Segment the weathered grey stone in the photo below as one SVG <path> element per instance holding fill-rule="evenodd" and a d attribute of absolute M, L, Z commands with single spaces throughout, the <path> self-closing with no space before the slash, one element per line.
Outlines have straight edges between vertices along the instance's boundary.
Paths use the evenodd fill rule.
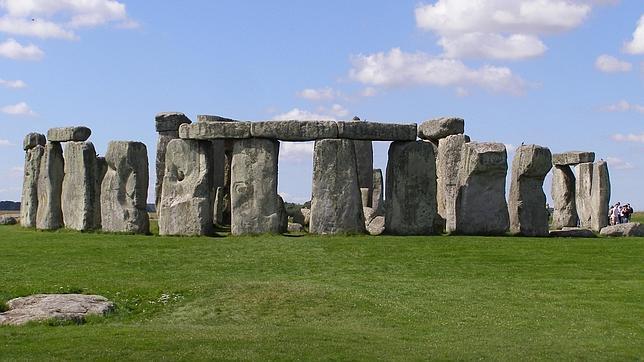
<path fill-rule="evenodd" d="M 365 233 L 365 228 L 360 189 L 358 183 L 355 148 L 351 140 L 328 139 L 316 141 L 314 149 L 313 181 L 310 223 L 309 232 L 316 234 Z"/>
<path fill-rule="evenodd" d="M 46 144 L 46 140 L 45 135 L 38 133 L 28 133 L 25 137 L 23 143 L 23 149 L 26 151 L 40 145 L 40 146 L 44 146 Z"/>
<path fill-rule="evenodd" d="M 189 124 L 193 122 L 183 113 L 179 112 L 164 112 L 158 113 L 155 117 L 155 127 L 157 132 L 174 132 L 178 131 L 180 125 L 185 123 Z"/>
<path fill-rule="evenodd" d="M 438 212 L 445 224 L 445 231 L 452 232 L 456 230 L 456 217 L 455 212 L 456 202 L 456 198 L 458 191 L 458 174 L 461 167 L 461 161 L 462 149 L 464 144 L 470 142 L 470 136 L 460 134 L 458 135 L 451 135 L 441 139 L 438 141 L 437 156 L 437 165 L 436 169 L 437 177 L 437 198 Z"/>
<path fill-rule="evenodd" d="M 373 189 L 373 149 L 371 141 L 366 141 L 357 140 L 353 141 L 355 150 L 358 176 L 358 181 L 359 187 L 367 189 L 366 202 L 365 206 L 372 206 L 371 200 Z"/>
<path fill-rule="evenodd" d="M 388 154 L 386 189 L 386 197 L 385 228 L 387 233 L 397 235 L 429 235 L 435 233 L 434 224 L 437 214 L 436 191 L 436 159 L 433 146 L 425 141 L 411 141 L 409 142 L 393 142 L 390 146 Z"/>
<path fill-rule="evenodd" d="M 361 200 L 362 207 L 369 207 L 370 202 L 369 197 L 369 191 L 371 191 L 367 188 L 360 188 Z"/>
<path fill-rule="evenodd" d="M 303 227 L 301 224 L 297 223 L 288 223 L 287 231 L 290 233 L 293 232 L 297 233 L 299 232 L 303 232 Z"/>
<path fill-rule="evenodd" d="M 232 119 L 215 115 L 197 115 L 197 121 L 200 122 L 239 122 L 236 120 Z"/>
<path fill-rule="evenodd" d="M 36 222 L 36 228 L 44 230 L 53 230 L 63 227 L 63 221 L 61 205 L 61 201 L 62 187 L 64 175 L 64 162 L 62 148 L 60 143 L 56 142 L 46 144 L 40 164 L 40 169 L 38 175 L 38 204 Z"/>
<path fill-rule="evenodd" d="M 20 220 L 23 227 L 31 228 L 36 226 L 36 220 L 38 205 L 38 181 L 40 169 L 40 164 L 45 150 L 44 146 L 36 145 L 35 147 L 26 150 L 24 166 L 23 184 L 21 200 L 21 209 Z"/>
<path fill-rule="evenodd" d="M 309 226 L 310 222 L 310 220 L 311 210 L 307 208 L 301 208 L 300 210 L 303 216 L 303 225 L 308 226 Z"/>
<path fill-rule="evenodd" d="M 338 137 L 346 139 L 380 141 L 412 141 L 416 140 L 417 124 L 399 124 L 389 123 L 361 122 L 351 121 L 347 122 L 341 121 L 338 124 Z"/>
<path fill-rule="evenodd" d="M 48 130 L 47 135 L 47 139 L 51 142 L 81 142 L 85 141 L 89 138 L 91 134 L 91 130 L 87 127 L 83 126 L 75 126 L 71 127 L 67 127 L 53 128 Z"/>
<path fill-rule="evenodd" d="M 370 235 L 375 236 L 380 235 L 384 232 L 385 228 L 386 221 L 384 216 L 376 216 L 371 220 L 367 226 L 367 230 Z"/>
<path fill-rule="evenodd" d="M 105 315 L 114 309 L 114 304 L 104 297 L 97 295 L 67 294 L 39 294 L 12 299 L 7 302 L 9 310 L 0 314 L 0 325 L 22 325 L 32 321 L 39 321 L 51 319 L 68 320 L 82 322 L 86 316 L 93 315 Z"/>
<path fill-rule="evenodd" d="M 377 216 L 376 210 L 370 207 L 363 207 L 363 211 L 365 223 L 365 227 L 366 226 Z"/>
<path fill-rule="evenodd" d="M 97 184 L 96 180 L 97 172 L 97 158 L 95 148 L 91 142 L 69 142 L 65 144 L 64 159 L 64 169 L 65 173 L 62 186 L 61 206 L 62 210 L 64 224 L 66 228 L 81 231 L 96 229 L 96 211 L 95 206 L 97 202 L 96 198 L 97 194 L 96 188 Z"/>
<path fill-rule="evenodd" d="M 552 237 L 568 237 L 589 238 L 595 238 L 596 236 L 592 231 L 588 229 L 567 227 L 561 230 L 551 230 L 548 234 Z"/>
<path fill-rule="evenodd" d="M 575 185 L 576 181 L 575 176 L 570 166 L 562 166 L 554 165 L 553 172 L 551 194 L 553 201 L 552 227 L 555 229 L 560 229 L 564 227 L 573 227 L 577 225 L 579 220 L 578 218 L 575 197 Z"/>
<path fill-rule="evenodd" d="M 102 229 L 101 200 L 101 193 L 102 183 L 108 169 L 108 164 L 104 157 L 97 157 L 96 164 L 96 175 L 95 180 L 96 184 L 95 187 L 96 195 L 94 198 L 95 203 L 93 207 L 94 207 L 95 213 L 94 211 L 95 219 L 94 224 L 96 229 Z"/>
<path fill-rule="evenodd" d="M 565 166 L 566 165 L 576 165 L 582 163 L 590 163 L 594 162 L 595 158 L 595 152 L 573 151 L 568 152 L 560 153 L 552 155 L 552 159 L 553 165 Z"/>
<path fill-rule="evenodd" d="M 381 169 L 374 169 L 372 173 L 373 184 L 372 197 L 372 208 L 376 210 L 380 213 L 384 213 L 384 199 L 383 178 Z"/>
<path fill-rule="evenodd" d="M 145 234 L 149 233 L 149 218 L 146 208 L 149 177 L 147 151 L 146 147 L 142 142 L 120 141 L 110 141 L 105 158 L 108 167 L 101 186 L 101 201 L 102 227 L 104 231 L 111 232 L 134 233 Z"/>
<path fill-rule="evenodd" d="M 213 222 L 217 225 L 223 225 L 223 214 L 225 207 L 225 192 L 224 187 L 216 187 L 216 194 L 214 204 L 213 218 Z"/>
<path fill-rule="evenodd" d="M 575 201 L 580 227 L 588 229 L 592 229 L 591 219 L 592 217 L 592 209 L 591 200 L 593 176 L 593 163 L 582 163 L 576 166 L 576 172 Z"/>
<path fill-rule="evenodd" d="M 591 209 L 591 229 L 598 232 L 603 228 L 608 225 L 609 216 L 608 215 L 611 190 L 610 179 L 608 168 L 606 161 L 601 160 L 593 164 L 593 175 L 592 180 L 590 205 Z"/>
<path fill-rule="evenodd" d="M 252 137 L 275 139 L 287 141 L 309 141 L 318 139 L 337 138 L 338 132 L 337 123 L 332 121 L 308 121 L 287 120 L 283 121 L 269 121 L 255 122 L 251 123 L 251 128 L 250 132 Z"/>
<path fill-rule="evenodd" d="M 501 235 L 507 232 L 509 227 L 509 217 L 507 204 L 505 198 L 505 182 L 507 170 L 507 153 L 504 145 L 499 143 L 482 143 L 472 142 L 463 144 L 461 166 L 458 177 L 458 191 L 455 204 L 456 229 L 454 233 L 472 235 Z"/>
<path fill-rule="evenodd" d="M 250 134 L 251 122 L 198 122 L 193 124 L 184 124 L 180 126 L 179 131 L 180 138 L 185 139 L 205 140 L 222 139 L 243 139 L 250 138 Z"/>
<path fill-rule="evenodd" d="M 543 185 L 545 177 L 552 167 L 551 153 L 548 148 L 536 145 L 522 145 L 517 148 L 512 164 L 511 181 L 509 200 L 510 232 L 526 236 L 549 236 L 549 215 L 546 205 L 546 197 L 543 191 Z"/>
<path fill-rule="evenodd" d="M 622 237 L 644 237 L 644 225 L 637 222 L 630 222 L 628 223 L 618 224 L 610 226 L 606 226 L 601 229 L 600 234 L 601 236 Z"/>
<path fill-rule="evenodd" d="M 278 213 L 280 222 L 279 227 L 279 233 L 284 233 L 288 232 L 288 214 L 286 210 L 285 203 L 283 199 L 280 195 L 277 196 L 278 208 Z"/>
<path fill-rule="evenodd" d="M 279 142 L 269 139 L 249 138 L 251 139 L 236 140 L 234 144 L 231 173 L 231 234 L 236 235 L 271 233 L 281 233 L 286 226 L 283 222 L 285 215 L 282 215 L 277 188 Z"/>
<path fill-rule="evenodd" d="M 14 217 L 6 215 L 0 215 L 0 225 L 13 225 L 17 224 L 17 220 Z"/>
<path fill-rule="evenodd" d="M 426 121 L 418 125 L 418 138 L 423 139 L 437 141 L 448 136 L 462 134 L 464 133 L 464 120 L 460 118 L 446 117 Z"/>
<path fill-rule="evenodd" d="M 159 235 L 209 235 L 214 232 L 212 198 L 211 194 L 214 190 L 212 186 L 212 143 L 190 140 L 175 139 L 170 141 L 167 146 L 165 169 L 159 213 Z"/>

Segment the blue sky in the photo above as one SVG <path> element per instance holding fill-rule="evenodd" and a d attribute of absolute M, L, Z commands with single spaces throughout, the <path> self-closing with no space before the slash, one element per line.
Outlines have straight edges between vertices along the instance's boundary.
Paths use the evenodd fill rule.
<path fill-rule="evenodd" d="M 197 114 L 214 114 L 244 120 L 295 118 L 349 119 L 355 115 L 367 120 L 391 122 L 416 122 L 447 115 L 464 117 L 467 132 L 474 140 L 504 142 L 510 151 L 522 142 L 548 146 L 554 152 L 590 149 L 609 162 L 613 188 L 613 201 L 630 201 L 638 209 L 644 209 L 644 195 L 639 188 L 644 175 L 644 96 L 644 2 L 637 0 L 467 0 L 399 1 L 246 1 L 0 0 L 0 200 L 19 200 L 23 165 L 22 137 L 27 133 L 65 125 L 88 125 L 93 131 L 92 140 L 100 154 L 104 154 L 109 140 L 136 140 L 146 142 L 152 168 L 155 148 L 154 114 L 163 111 L 182 111 L 195 121 Z M 311 144 L 283 144 L 280 160 L 280 192 L 293 202 L 310 198 L 311 168 Z M 387 143 L 374 143 L 375 167 L 386 168 Z"/>

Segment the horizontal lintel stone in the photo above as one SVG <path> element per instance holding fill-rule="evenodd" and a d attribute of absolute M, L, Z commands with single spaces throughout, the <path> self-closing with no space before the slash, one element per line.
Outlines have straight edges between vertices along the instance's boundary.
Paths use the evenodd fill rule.
<path fill-rule="evenodd" d="M 336 122 L 332 121 L 308 121 L 287 120 L 283 121 L 263 121 L 251 123 L 251 137 L 275 139 L 286 141 L 310 141 L 320 139 L 332 139 L 338 137 L 338 127 Z"/>
<path fill-rule="evenodd" d="M 383 123 L 348 121 L 350 122 L 338 121 L 338 138 L 352 139 L 357 140 L 388 141 L 415 141 L 417 137 L 417 126 L 415 123 L 409 124 Z"/>
<path fill-rule="evenodd" d="M 576 165 L 581 163 L 585 163 L 594 162 L 595 158 L 595 152 L 573 151 L 568 152 L 560 153 L 552 155 L 552 161 L 553 165 L 561 166 L 570 165 Z"/>
<path fill-rule="evenodd" d="M 179 137 L 183 139 L 209 140 L 214 139 L 239 139 L 250 138 L 250 134 L 251 122 L 209 122 L 199 122 L 192 124 L 182 124 L 179 129 Z"/>
<path fill-rule="evenodd" d="M 464 133 L 464 121 L 462 118 L 446 117 L 434 119 L 425 121 L 418 125 L 418 137 L 425 140 L 431 140 L 436 141 L 451 135 L 462 134 Z"/>
<path fill-rule="evenodd" d="M 91 130 L 87 127 L 83 126 L 75 126 L 71 127 L 66 127 L 52 128 L 48 130 L 47 135 L 47 140 L 51 142 L 63 142 L 76 141 L 78 142 L 85 141 L 89 138 L 91 134 Z"/>

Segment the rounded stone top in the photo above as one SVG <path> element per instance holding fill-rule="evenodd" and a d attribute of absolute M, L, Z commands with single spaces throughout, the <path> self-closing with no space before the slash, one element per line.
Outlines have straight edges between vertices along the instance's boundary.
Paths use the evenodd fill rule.
<path fill-rule="evenodd" d="M 186 123 L 192 123 L 190 119 L 183 113 L 179 112 L 160 112 L 155 117 L 155 124 L 157 132 L 178 131 L 180 125 Z"/>
<path fill-rule="evenodd" d="M 360 118 L 358 116 L 354 116 L 352 120 L 355 121 L 360 121 Z"/>
<path fill-rule="evenodd" d="M 45 135 L 39 133 L 31 132 L 33 133 L 28 133 L 25 137 L 23 143 L 23 148 L 25 151 L 34 148 L 39 145 L 44 146 L 46 143 L 46 139 Z"/>

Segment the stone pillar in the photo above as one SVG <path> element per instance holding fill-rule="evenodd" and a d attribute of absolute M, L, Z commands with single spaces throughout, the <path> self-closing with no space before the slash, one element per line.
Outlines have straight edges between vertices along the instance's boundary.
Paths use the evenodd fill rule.
<path fill-rule="evenodd" d="M 155 116 L 155 125 L 158 136 L 156 154 L 156 170 L 155 193 L 155 206 L 158 213 L 162 191 L 162 187 L 165 169 L 165 159 L 167 144 L 173 139 L 179 138 L 178 131 L 180 125 L 184 123 L 190 124 L 192 122 L 183 113 L 175 112 L 165 112 L 159 113 Z"/>
<path fill-rule="evenodd" d="M 543 190 L 543 184 L 545 177 L 552 167 L 552 155 L 548 148 L 536 145 L 523 145 L 517 148 L 512 165 L 511 182 L 509 200 L 510 232 L 526 236 L 549 236 L 549 215 L 546 205 L 546 196 Z"/>
<path fill-rule="evenodd" d="M 604 227 L 608 225 L 608 216 L 610 196 L 611 191 L 610 178 L 608 168 L 606 161 L 601 160 L 593 164 L 593 175 L 591 191 L 591 199 L 590 203 L 592 212 L 591 219 L 591 226 L 593 231 L 599 232 Z"/>
<path fill-rule="evenodd" d="M 464 144 L 470 142 L 469 136 L 461 134 L 447 136 L 438 140 L 438 144 L 437 165 L 436 169 L 437 177 L 437 202 L 439 215 L 444 219 L 446 224 L 445 228 L 447 232 L 451 232 L 456 231 L 455 205 L 458 188 L 458 173 L 461 166 L 461 151 Z"/>
<path fill-rule="evenodd" d="M 579 219 L 580 228 L 591 229 L 592 227 L 591 222 L 592 214 L 591 197 L 593 177 L 593 162 L 585 162 L 577 165 L 576 170 L 577 171 L 576 180 L 575 192 L 577 212 Z"/>
<path fill-rule="evenodd" d="M 505 182 L 507 170 L 507 153 L 504 145 L 499 143 L 483 143 L 471 142 L 463 145 L 461 167 L 458 177 L 458 192 L 456 198 L 456 207 L 455 211 L 456 223 L 455 233 L 470 235 L 504 235 L 509 229 L 509 217 L 507 203 L 505 197 Z"/>
<path fill-rule="evenodd" d="M 97 157 L 95 149 L 91 142 L 84 142 L 68 142 L 65 144 L 64 159 L 64 177 L 62 187 L 62 192 L 61 205 L 64 223 L 66 228 L 80 231 L 93 230 L 96 228 L 96 208 L 97 200 L 94 200 L 98 194 L 96 190 L 97 183 L 96 179 L 97 175 Z"/>
<path fill-rule="evenodd" d="M 372 207 L 371 199 L 373 190 L 373 148 L 372 141 L 366 140 L 353 140 L 356 157 L 356 164 L 358 176 L 358 184 L 361 189 L 365 187 L 368 191 L 368 203 L 362 206 L 366 207 Z M 355 116 L 352 121 L 358 122 L 362 122 L 359 117 Z"/>
<path fill-rule="evenodd" d="M 161 200 L 159 210 L 159 235 L 209 235 L 214 232 L 212 198 L 213 187 L 212 162 L 212 143 L 208 141 L 174 139 L 168 142 L 166 150 L 165 167 Z"/>
<path fill-rule="evenodd" d="M 279 142 L 271 139 L 249 138 L 234 141 L 231 170 L 231 234 L 236 235 L 271 233 L 280 233 L 283 229 L 283 215 L 280 205 L 277 189 Z"/>
<path fill-rule="evenodd" d="M 36 227 L 36 218 L 38 206 L 38 178 L 41 160 L 44 153 L 44 147 L 46 140 L 44 134 L 34 133 L 29 133 L 25 138 L 23 144 L 23 148 L 26 152 L 25 156 L 24 169 L 23 184 L 21 200 L 21 219 L 20 217 L 21 226 L 31 228 Z"/>
<path fill-rule="evenodd" d="M 314 234 L 365 233 L 365 224 L 357 172 L 355 148 L 351 139 L 324 139 L 315 142 L 314 151 L 313 179 L 311 211 L 309 231 Z"/>
<path fill-rule="evenodd" d="M 45 145 L 38 175 L 38 204 L 36 222 L 36 228 L 44 230 L 54 230 L 63 227 L 63 220 L 61 206 L 61 200 L 62 186 L 64 174 L 64 161 L 62 148 L 60 142 L 49 142 Z"/>
<path fill-rule="evenodd" d="M 94 224 L 96 229 L 102 229 L 102 218 L 101 195 L 102 183 L 106 174 L 108 169 L 108 165 L 105 157 L 97 157 L 96 164 L 96 175 L 95 179 L 96 183 L 95 187 L 96 195 L 94 199 L 95 201 L 94 210 L 95 220 Z"/>
<path fill-rule="evenodd" d="M 554 165 L 553 171 L 551 195 L 553 199 L 553 215 L 552 228 L 558 230 L 567 227 L 576 227 L 579 221 L 577 213 L 575 198 L 575 185 L 576 181 L 574 173 L 569 165 Z"/>
<path fill-rule="evenodd" d="M 373 182 L 372 203 L 372 207 L 378 215 L 379 214 L 384 213 L 384 188 L 382 170 L 380 169 L 373 169 Z"/>
<path fill-rule="evenodd" d="M 388 153 L 386 189 L 385 233 L 396 235 L 430 235 L 436 232 L 435 225 L 437 214 L 436 189 L 436 160 L 433 144 L 423 141 L 398 141 L 391 143 Z"/>
<path fill-rule="evenodd" d="M 149 217 L 146 209 L 149 178 L 147 150 L 146 146 L 141 142 L 119 141 L 110 141 L 105 158 L 108 167 L 101 186 L 101 201 L 102 227 L 104 231 L 113 232 L 145 234 L 149 234 Z"/>

